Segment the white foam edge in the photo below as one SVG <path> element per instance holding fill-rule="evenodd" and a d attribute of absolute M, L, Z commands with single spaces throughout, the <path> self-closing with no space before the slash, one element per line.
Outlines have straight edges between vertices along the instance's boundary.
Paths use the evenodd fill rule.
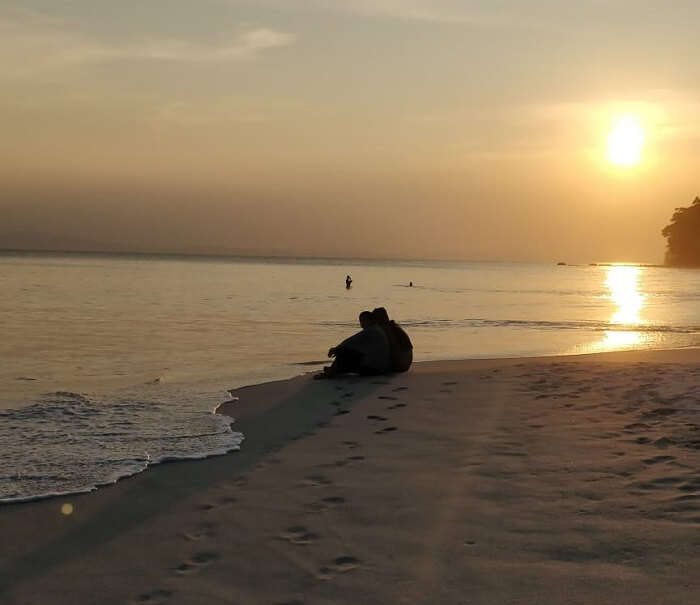
<path fill-rule="evenodd" d="M 162 464 L 188 460 L 200 460 L 225 455 L 231 452 L 240 450 L 240 445 L 245 438 L 243 433 L 231 431 L 231 436 L 238 436 L 239 440 L 236 444 L 204 453 L 179 456 L 163 456 L 157 459 L 151 459 L 150 455 L 146 454 L 147 457 L 142 467 L 132 472 L 125 472 L 105 481 L 83 488 L 76 489 L 58 492 L 48 492 L 41 494 L 30 496 L 21 496 L 13 498 L 0 498 L 0 505 L 5 504 L 14 504 L 30 502 L 65 496 L 83 494 L 92 492 L 102 487 L 115 484 L 120 480 L 140 474 L 150 467 Z"/>

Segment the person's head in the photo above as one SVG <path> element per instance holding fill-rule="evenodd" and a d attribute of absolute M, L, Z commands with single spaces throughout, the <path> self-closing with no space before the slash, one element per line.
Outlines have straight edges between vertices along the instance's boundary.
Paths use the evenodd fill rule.
<path fill-rule="evenodd" d="M 388 323 L 390 320 L 387 312 L 384 307 L 378 307 L 373 310 L 371 314 L 375 322 L 380 323 Z"/>
<path fill-rule="evenodd" d="M 359 317 L 359 321 L 362 328 L 365 329 L 375 323 L 375 321 L 372 312 L 364 310 L 360 313 Z"/>

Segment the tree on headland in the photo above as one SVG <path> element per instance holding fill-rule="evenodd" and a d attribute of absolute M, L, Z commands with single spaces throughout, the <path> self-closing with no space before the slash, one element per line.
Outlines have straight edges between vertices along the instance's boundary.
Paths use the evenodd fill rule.
<path fill-rule="evenodd" d="M 662 234 L 667 240 L 666 264 L 670 266 L 685 267 L 700 267 L 700 197 L 696 197 L 689 207 L 676 208 L 670 223 L 662 230 Z"/>

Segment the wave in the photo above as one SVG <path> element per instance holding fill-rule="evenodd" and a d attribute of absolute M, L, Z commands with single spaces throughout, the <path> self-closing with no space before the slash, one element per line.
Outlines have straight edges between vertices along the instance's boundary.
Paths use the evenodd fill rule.
<path fill-rule="evenodd" d="M 604 289 L 594 290 L 566 289 L 524 289 L 502 288 L 464 287 L 442 287 L 423 285 L 393 284 L 394 287 L 404 288 L 414 290 L 421 290 L 446 294 L 470 294 L 479 293 L 483 294 L 532 295 L 574 296 L 590 298 L 602 298 L 607 296 L 608 292 Z"/>
<path fill-rule="evenodd" d="M 406 320 L 399 322 L 404 328 L 435 329 L 496 328 L 516 328 L 553 331 L 570 330 L 639 332 L 691 334 L 700 333 L 700 326 L 683 326 L 652 324 L 619 324 L 610 322 L 593 320 L 559 321 L 468 318 L 462 319 L 450 319 Z M 320 322 L 320 325 L 348 328 L 357 328 L 357 322 L 343 321 L 345 322 Z"/>
<path fill-rule="evenodd" d="M 38 401 L 22 408 L 0 411 L 0 442 L 4 444 L 3 456 L 0 460 L 0 503 L 15 503 L 63 495 L 88 492 L 141 472 L 150 466 L 177 460 L 199 459 L 224 454 L 239 448 L 244 436 L 231 430 L 232 418 L 197 408 L 196 403 L 173 405 L 167 401 L 136 399 L 102 402 L 84 394 L 60 391 L 43 395 Z"/>
<path fill-rule="evenodd" d="M 313 366 L 322 365 L 328 362 L 327 358 L 326 360 L 316 360 L 308 361 L 296 362 L 290 363 L 290 365 L 297 366 Z"/>

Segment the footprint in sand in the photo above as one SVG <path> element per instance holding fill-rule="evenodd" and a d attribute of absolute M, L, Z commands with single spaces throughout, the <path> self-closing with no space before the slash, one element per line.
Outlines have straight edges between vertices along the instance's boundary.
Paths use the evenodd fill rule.
<path fill-rule="evenodd" d="M 676 444 L 676 443 L 673 439 L 665 438 L 667 437 L 663 437 L 653 442 L 653 445 L 658 448 L 663 449 Z"/>
<path fill-rule="evenodd" d="M 343 497 L 337 496 L 330 496 L 322 499 L 305 505 L 305 508 L 310 512 L 316 513 L 324 511 L 332 507 L 335 507 L 343 504 L 348 501 Z"/>
<path fill-rule="evenodd" d="M 648 491 L 658 490 L 666 486 L 682 483 L 683 479 L 679 477 L 663 477 L 648 481 L 643 482 L 641 481 L 630 482 L 629 487 Z M 682 490 L 682 486 L 677 488 Z"/>
<path fill-rule="evenodd" d="M 397 400 L 397 397 L 386 395 L 380 395 L 379 397 L 378 395 L 378 399 L 389 400 Z"/>
<path fill-rule="evenodd" d="M 191 531 L 182 533 L 182 536 L 189 541 L 197 541 L 210 538 L 214 536 L 214 525 L 209 523 L 202 523 L 196 528 Z"/>
<path fill-rule="evenodd" d="M 337 460 L 332 463 L 325 463 L 317 465 L 313 468 L 336 468 L 345 466 L 350 463 L 356 461 L 364 460 L 366 457 L 359 455 L 357 456 L 351 456 L 345 459 Z"/>
<path fill-rule="evenodd" d="M 350 412 L 350 410 L 344 409 L 339 409 L 334 415 L 336 416 L 349 414 Z"/>
<path fill-rule="evenodd" d="M 391 390 L 394 392 L 396 392 L 406 390 L 409 388 L 405 386 L 399 386 Z"/>
<path fill-rule="evenodd" d="M 489 451 L 489 455 L 490 454 L 494 456 L 518 457 L 525 457 L 529 456 L 525 453 L 511 450 L 498 450 L 494 449 Z"/>
<path fill-rule="evenodd" d="M 349 449 L 354 449 L 360 446 L 360 443 L 355 441 L 343 441 L 342 444 L 348 446 Z"/>
<path fill-rule="evenodd" d="M 287 541 L 292 544 L 302 546 L 310 544 L 318 539 L 318 535 L 311 532 L 304 526 L 293 526 L 289 528 L 278 537 L 281 539 Z"/>
<path fill-rule="evenodd" d="M 339 573 L 346 573 L 358 567 L 361 563 L 359 559 L 351 556 L 339 556 L 332 563 L 327 566 L 320 568 L 317 575 L 318 579 L 327 580 L 332 579 L 333 576 Z"/>
<path fill-rule="evenodd" d="M 398 430 L 397 427 L 391 426 L 390 427 L 386 427 L 377 431 L 374 432 L 377 434 L 382 434 L 395 431 Z"/>
<path fill-rule="evenodd" d="M 680 502 L 695 502 L 699 500 L 700 500 L 700 495 L 696 494 L 687 494 L 689 495 L 684 495 L 675 497 L 673 501 Z"/>
<path fill-rule="evenodd" d="M 678 410 L 674 408 L 665 407 L 661 407 L 648 412 L 643 413 L 642 417 L 646 419 L 656 419 L 666 417 L 674 414 L 678 412 Z"/>
<path fill-rule="evenodd" d="M 311 475 L 304 478 L 301 485 L 316 487 L 334 484 L 331 480 L 321 475 Z"/>
<path fill-rule="evenodd" d="M 153 591 L 139 595 L 130 602 L 136 604 L 136 603 L 141 604 L 158 605 L 166 602 L 174 593 L 174 591 L 163 589 L 155 589 Z"/>
<path fill-rule="evenodd" d="M 662 463 L 675 460 L 675 456 L 667 456 L 661 455 L 657 456 L 643 460 L 644 464 L 651 465 Z"/>
<path fill-rule="evenodd" d="M 214 552 L 200 552 L 193 555 L 188 561 L 184 562 L 175 568 L 176 575 L 187 575 L 195 573 L 208 566 L 218 559 L 219 559 L 219 555 Z"/>
<path fill-rule="evenodd" d="M 685 492 L 696 492 L 700 491 L 700 478 L 696 479 L 693 479 L 685 483 L 677 488 L 678 489 Z"/>
<path fill-rule="evenodd" d="M 210 502 L 205 502 L 199 505 L 196 510 L 203 512 L 207 512 L 216 508 L 220 506 L 226 506 L 237 503 L 239 499 L 232 496 L 224 496 L 219 499 L 217 505 Z M 247 479 L 244 480 L 240 480 L 235 483 L 239 486 L 246 483 Z M 257 466 L 265 466 L 265 464 L 260 464 Z"/>
<path fill-rule="evenodd" d="M 632 432 L 642 430 L 646 430 L 650 429 L 650 426 L 644 423 L 631 423 L 633 424 L 628 424 L 623 427 L 626 432 Z"/>
<path fill-rule="evenodd" d="M 368 420 L 385 421 L 387 420 L 387 418 L 382 416 L 376 415 L 369 415 L 366 417 Z"/>
<path fill-rule="evenodd" d="M 407 404 L 403 403 L 397 403 L 387 407 L 388 410 L 392 410 L 404 407 L 406 407 Z"/>

